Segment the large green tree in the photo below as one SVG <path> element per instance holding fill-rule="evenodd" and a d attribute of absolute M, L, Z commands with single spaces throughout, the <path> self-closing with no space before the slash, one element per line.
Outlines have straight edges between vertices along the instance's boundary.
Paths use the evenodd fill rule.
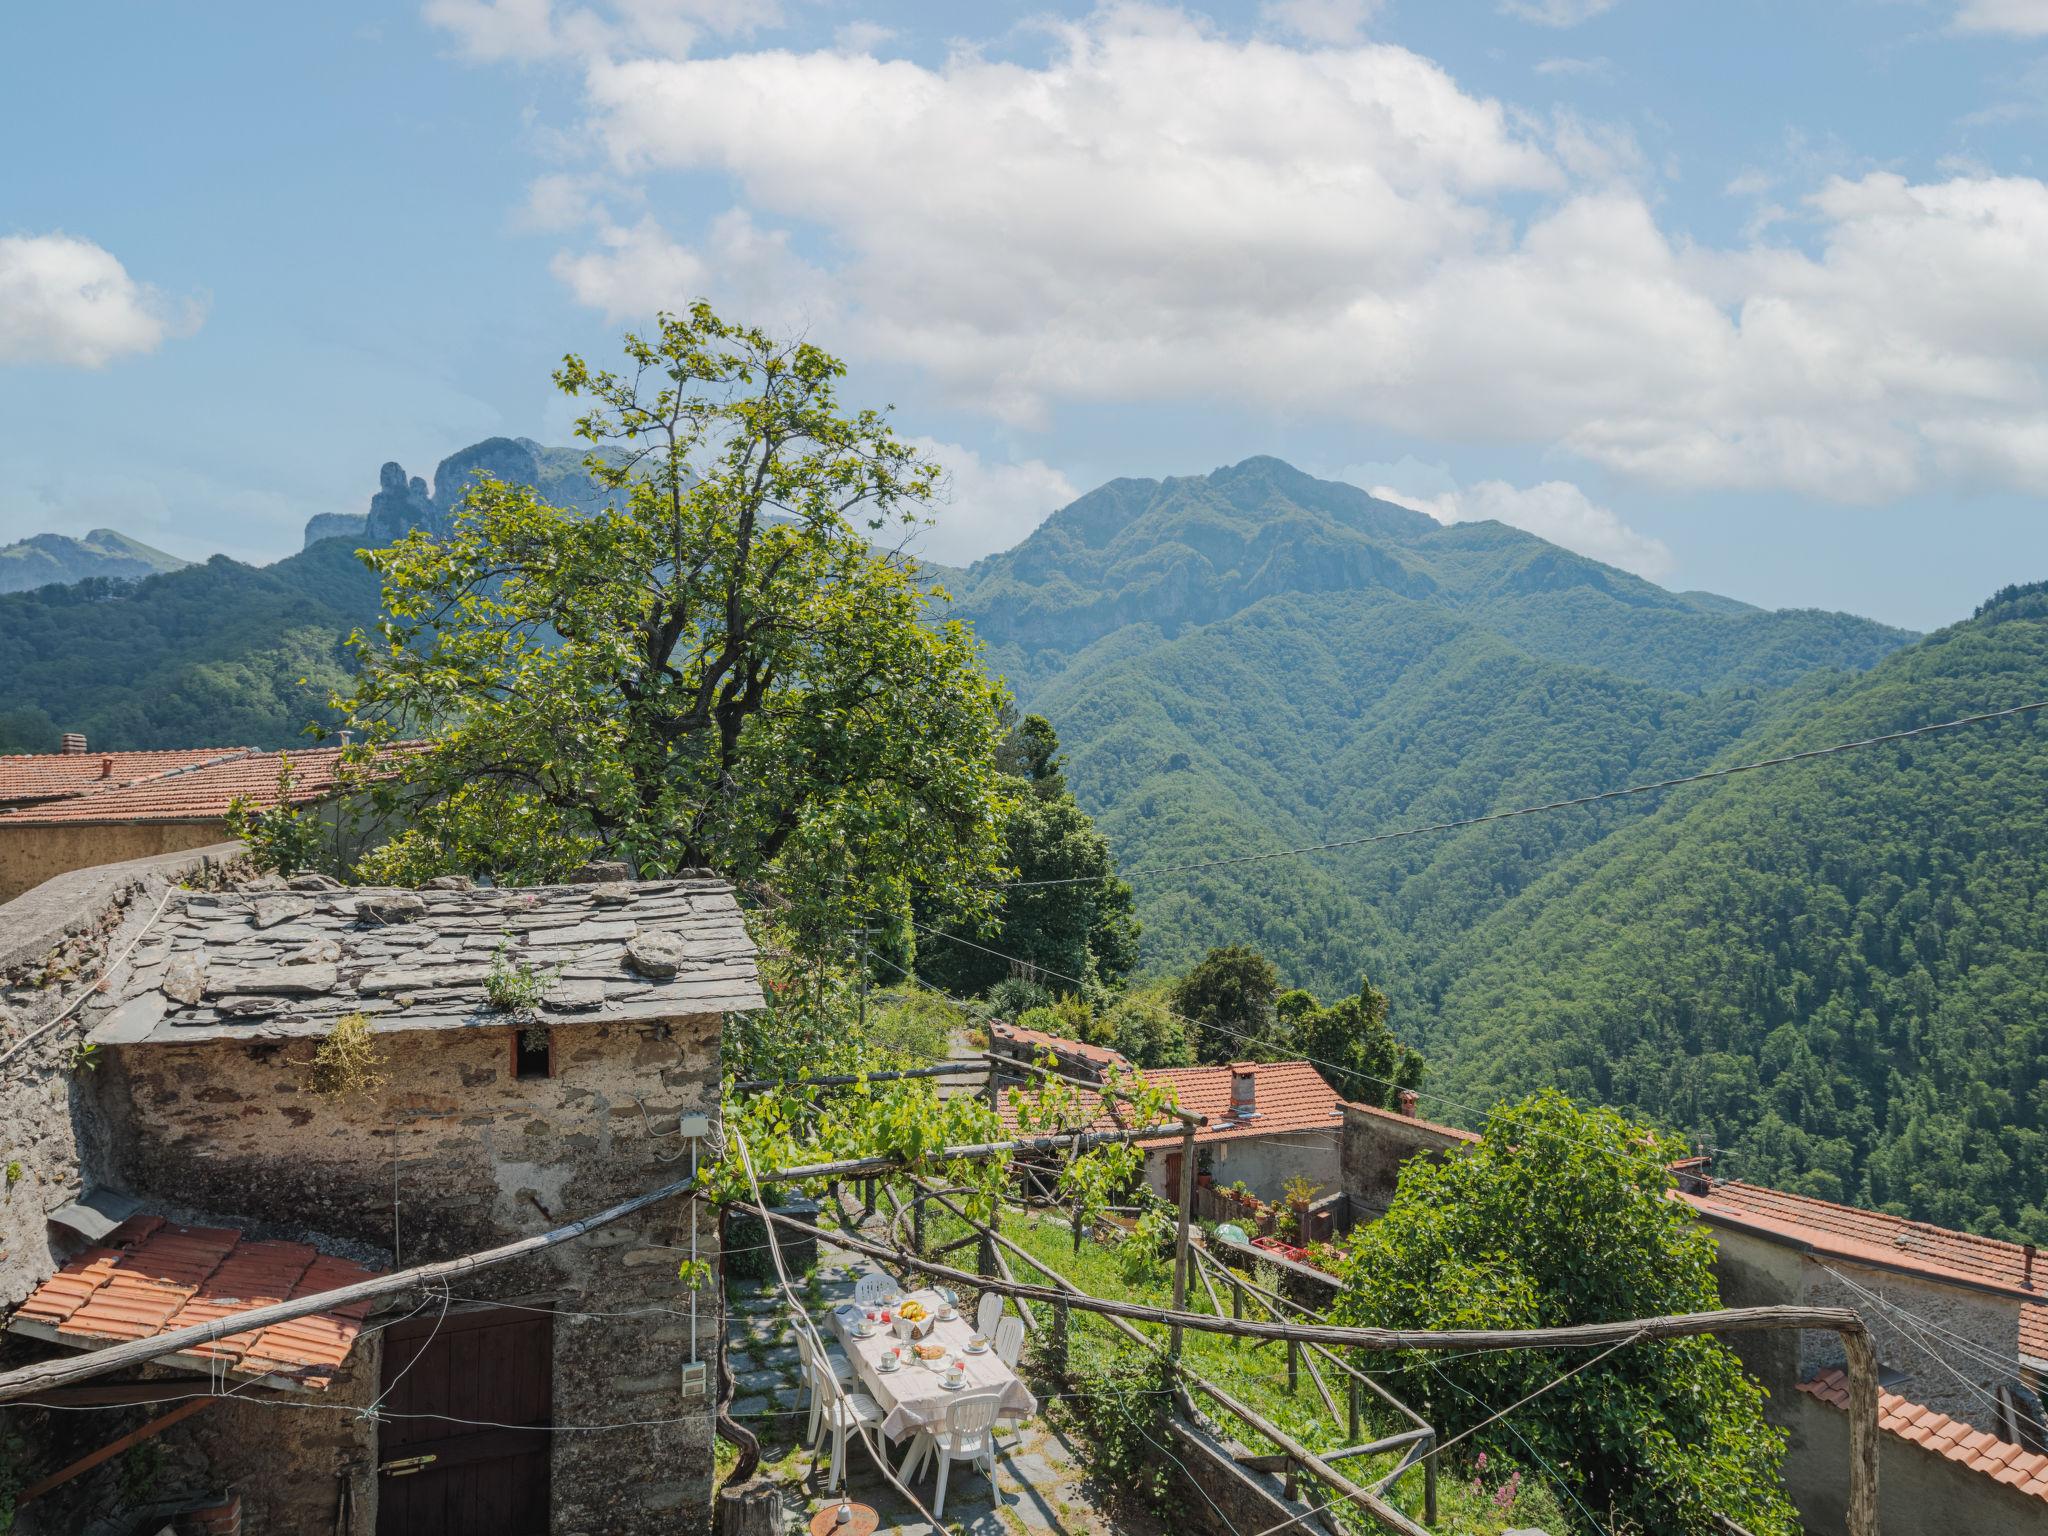
<path fill-rule="evenodd" d="M 998 759 L 1011 778 L 1001 836 L 1003 862 L 1010 871 L 986 926 L 964 925 L 922 947 L 918 970 L 940 987 L 959 993 L 981 993 L 1009 974 L 1012 959 L 1026 962 L 1030 976 L 1055 992 L 1113 988 L 1129 974 L 1138 959 L 1138 933 L 1130 887 L 1120 879 L 1108 844 L 1065 786 L 1057 737 L 1048 721 L 1036 715 L 1021 719 L 1006 735 Z"/>
<path fill-rule="evenodd" d="M 1389 999 L 1362 977 L 1358 991 L 1325 1008 L 1306 990 L 1290 990 L 1276 999 L 1275 1012 L 1290 1050 L 1315 1063 L 1328 1082 L 1347 1099 L 1392 1108 L 1401 1089 L 1419 1087 L 1423 1074 L 1422 1056 L 1396 1038 L 1389 1022 Z"/>
<path fill-rule="evenodd" d="M 1195 1028 L 1192 1042 L 1198 1061 L 1212 1064 L 1244 1059 L 1270 1059 L 1282 1044 L 1275 1030 L 1278 975 L 1270 960 L 1246 945 L 1215 947 L 1174 985 L 1169 995 L 1171 1007 Z"/>
<path fill-rule="evenodd" d="M 796 909 L 791 931 L 823 950 L 863 914 L 904 909 L 913 887 L 944 904 L 975 906 L 996 872 L 1005 793 L 995 762 L 1003 698 L 962 627 L 929 622 L 913 563 L 878 547 L 920 520 L 940 473 L 872 410 L 843 411 L 836 395 L 845 367 L 818 347 L 726 321 L 702 304 L 624 342 L 625 368 L 614 373 L 569 356 L 554 381 L 587 407 L 576 426 L 613 506 L 590 516 L 546 504 L 530 489 L 484 480 L 473 487 L 445 539 L 420 532 L 366 557 L 382 578 L 387 618 L 358 644 L 360 678 L 346 708 L 379 736 L 432 734 L 385 793 L 404 804 L 413 826 L 383 858 L 387 873 L 484 869 L 531 879 L 593 854 L 625 858 L 647 877 L 705 865 L 742 880 L 767 876 Z"/>
<path fill-rule="evenodd" d="M 1718 1309 L 1713 1240 L 1670 1195 L 1669 1162 L 1685 1148 L 1610 1109 L 1583 1109 L 1561 1094 L 1546 1092 L 1491 1112 L 1480 1145 L 1446 1163 L 1410 1160 L 1386 1217 L 1354 1233 L 1334 1314 L 1345 1322 L 1414 1329 L 1518 1329 L 1613 1321 Z M 1799 1528 L 1779 1475 L 1785 1437 L 1762 1417 L 1763 1393 L 1725 1344 L 1709 1336 L 1628 1344 L 1476 1434 L 1476 1444 L 1535 1473 L 1553 1474 L 1603 1525 L 1663 1533 L 1712 1533 L 1722 1514 L 1752 1532 L 1791 1536 Z M 1442 1435 L 1457 1435 L 1545 1387 L 1584 1358 L 1584 1352 L 1519 1350 L 1479 1354 L 1379 1356 L 1372 1363 L 1404 1399 L 1425 1409 Z"/>

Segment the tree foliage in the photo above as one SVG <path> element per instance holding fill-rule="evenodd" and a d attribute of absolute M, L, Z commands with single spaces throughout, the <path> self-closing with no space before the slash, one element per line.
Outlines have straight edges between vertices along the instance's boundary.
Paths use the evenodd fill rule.
<path fill-rule="evenodd" d="M 1214 948 L 1174 984 L 1170 994 L 1173 1010 L 1197 1026 L 1193 1046 L 1198 1061 L 1211 1064 L 1253 1058 L 1279 1045 L 1273 1029 L 1280 978 L 1273 964 L 1249 946 L 1235 944 Z"/>
<path fill-rule="evenodd" d="M 395 791 L 413 816 L 409 840 L 459 868 L 494 869 L 596 853 L 626 858 L 646 877 L 704 865 L 741 880 L 767 876 L 824 931 L 843 933 L 859 914 L 902 910 L 913 888 L 942 905 L 974 908 L 996 868 L 1002 800 L 995 764 L 1001 690 L 981 672 L 974 642 L 957 624 L 928 624 L 912 563 L 877 550 L 870 539 L 916 523 L 940 473 L 873 411 L 842 412 L 836 395 L 845 367 L 819 348 L 727 322 L 700 303 L 686 316 L 663 315 L 651 336 L 627 335 L 623 372 L 567 358 L 555 383 L 588 406 L 576 429 L 593 450 L 587 466 L 618 504 L 590 515 L 548 505 L 530 488 L 480 480 L 440 540 L 423 531 L 366 556 L 382 578 L 387 619 L 358 640 L 359 677 L 346 709 L 381 736 L 432 730 L 435 748 L 410 760 Z"/>
<path fill-rule="evenodd" d="M 1409 1161 L 1387 1216 L 1355 1233 L 1334 1315 L 1345 1322 L 1416 1329 L 1520 1329 L 1615 1321 L 1718 1308 L 1713 1240 L 1669 1194 L 1668 1164 L 1684 1147 L 1609 1109 L 1583 1109 L 1548 1091 L 1491 1112 L 1481 1144 L 1448 1162 Z M 1513 1461 L 1549 1464 L 1588 1508 L 1617 1513 L 1641 1530 L 1709 1536 L 1723 1514 L 1761 1536 L 1792 1536 L 1800 1527 L 1778 1475 L 1786 1437 L 1763 1419 L 1763 1393 L 1723 1342 L 1705 1336 L 1631 1343 L 1477 1434 L 1474 1443 Z M 1585 1357 L 1579 1352 L 1515 1350 L 1447 1358 L 1420 1353 L 1373 1359 L 1400 1397 L 1425 1409 L 1441 1434 L 1455 1435 L 1545 1386 Z"/>
<path fill-rule="evenodd" d="M 1028 976 L 1055 992 L 1096 992 L 1119 985 L 1137 963 L 1139 926 L 1133 914 L 1130 887 L 1119 878 L 1108 844 L 1065 786 L 1057 738 L 1049 723 L 1034 714 L 1017 723 L 1006 735 L 998 756 L 1008 775 L 1001 859 L 1009 872 L 986 921 L 948 926 L 959 942 L 935 937 L 919 954 L 919 971 L 944 989 L 964 994 L 985 992 L 1008 975 L 1012 960 L 1023 961 Z"/>
<path fill-rule="evenodd" d="M 1282 994 L 1276 1001 L 1277 1022 L 1290 1050 L 1316 1063 L 1323 1076 L 1346 1099 L 1383 1107 L 1394 1107 L 1400 1090 L 1419 1087 L 1424 1073 L 1421 1055 L 1397 1039 L 1389 1023 L 1389 1000 L 1362 977 L 1358 991 L 1325 1008 L 1307 991 L 1296 989 Z"/>

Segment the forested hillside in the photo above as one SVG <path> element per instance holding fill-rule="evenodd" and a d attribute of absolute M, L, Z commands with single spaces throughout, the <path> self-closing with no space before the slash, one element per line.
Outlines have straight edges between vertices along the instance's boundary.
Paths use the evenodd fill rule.
<path fill-rule="evenodd" d="M 341 643 L 353 626 L 373 621 L 378 611 L 378 583 L 343 540 L 330 540 L 267 568 L 250 567 L 224 557 L 132 585 L 100 580 L 0 596 L 0 751 L 52 751 L 64 731 L 83 731 L 93 747 L 115 749 L 208 745 L 288 746 L 300 740 L 306 723 L 324 715 L 329 689 L 345 676 Z"/>
<path fill-rule="evenodd" d="M 1442 950 L 1422 984 L 1429 995 L 1409 1026 L 1425 1037 L 1441 1090 L 1479 1102 L 1541 1084 L 1650 1110 L 1724 1148 L 1720 1167 L 1741 1176 L 1975 1230 L 2048 1240 L 2048 721 L 2027 717 L 1672 793 L 1669 803 L 1555 869 Z M 1731 760 L 1811 747 L 2048 698 L 2048 603 L 2038 588 L 2005 599 L 1813 700 L 1783 701 L 1723 755 Z"/>

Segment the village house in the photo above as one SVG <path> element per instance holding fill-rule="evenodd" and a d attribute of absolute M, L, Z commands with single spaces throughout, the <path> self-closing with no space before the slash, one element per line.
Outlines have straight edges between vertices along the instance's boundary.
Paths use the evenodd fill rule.
<path fill-rule="evenodd" d="M 231 837 L 226 818 L 237 797 L 260 809 L 274 806 L 287 757 L 293 774 L 290 802 L 303 808 L 329 801 L 335 793 L 341 748 L 310 748 L 284 753 L 237 747 L 90 753 L 84 735 L 70 733 L 59 753 L 0 756 L 0 904 L 63 872 L 214 845 Z"/>
<path fill-rule="evenodd" d="M 1151 1070 L 1143 1074 L 1148 1083 L 1172 1088 L 1180 1108 L 1204 1119 L 1194 1136 L 1199 1171 L 1219 1186 L 1239 1184 L 1261 1201 L 1279 1202 L 1291 1180 L 1301 1179 L 1318 1192 L 1334 1188 L 1339 1179 L 1341 1099 L 1311 1064 L 1299 1060 Z M 1161 1142 L 1147 1146 L 1144 1175 L 1147 1188 L 1164 1200 L 1178 1199 L 1182 1154 L 1179 1128 L 1163 1129 Z M 1005 1092 L 998 1107 L 1013 1131 L 1021 1124 L 1018 1110 Z M 1069 1052 L 1090 1047 L 1048 1035 L 1049 1049 Z M 1120 1124 L 1122 1109 L 1099 1120 L 1104 1129 Z"/>
<path fill-rule="evenodd" d="M 679 1179 L 719 1149 L 720 1038 L 726 1014 L 759 1006 L 753 951 L 729 888 L 710 877 L 491 890 L 450 878 L 419 891 L 344 889 L 318 875 L 227 884 L 234 846 L 70 873 L 0 910 L 0 976 L 12 1015 L 0 1039 L 41 1047 L 0 1086 L 11 1144 L 0 1287 L 5 1363 L 160 1335 L 199 1320 L 540 1234 Z M 709 1522 L 720 1320 L 715 1290 L 693 1290 L 682 1270 L 718 1259 L 717 1221 L 686 1196 L 437 1288 L 237 1336 L 120 1381 L 72 1389 L 106 1413 L 50 1413 L 32 1457 L 38 1479 L 140 1427 L 168 1458 L 152 1492 L 202 1530 L 316 1531 L 344 1536 L 669 1532 Z M 83 1004 L 83 1042 L 61 1028 L 38 1040 L 37 980 L 95 974 L 109 964 L 109 991 L 41 990 Z M 317 1058 L 343 1021 L 361 1020 L 376 1059 L 353 1066 Z M 68 1484 L 24 1504 L 20 1530 L 63 1530 Z"/>
<path fill-rule="evenodd" d="M 1993 1536 L 2048 1529 L 2048 1473 L 2037 1392 L 2048 1361 L 2048 1271 L 2031 1248 L 1736 1181 L 1713 1181 L 1705 1158 L 1675 1164 L 1676 1199 L 1683 1200 L 1717 1241 L 1716 1271 L 1722 1304 L 1733 1307 L 1787 1304 L 1850 1307 L 1869 1325 L 1883 1370 L 1881 1471 L 1883 1530 L 1888 1533 L 1955 1530 Z M 1839 1338 L 1827 1332 L 1731 1334 L 1727 1341 L 1768 1390 L 1767 1417 L 1789 1433 L 1786 1482 L 1809 1530 L 1841 1530 L 1846 1511 L 1848 1450 L 1847 1385 Z M 1349 1221 L 1368 1222 L 1386 1213 L 1404 1163 L 1417 1156 L 1443 1159 L 1480 1140 L 1469 1132 L 1415 1118 L 1412 1093 L 1400 1113 L 1346 1104 L 1341 1167 Z"/>

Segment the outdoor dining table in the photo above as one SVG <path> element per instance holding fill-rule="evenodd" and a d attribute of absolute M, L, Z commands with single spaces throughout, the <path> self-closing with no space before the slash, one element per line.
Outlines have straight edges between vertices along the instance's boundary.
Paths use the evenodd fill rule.
<path fill-rule="evenodd" d="M 943 1432 L 949 1404 L 967 1393 L 1001 1392 L 1001 1419 L 1026 1419 L 1039 1410 L 1035 1396 L 991 1348 L 980 1354 L 969 1353 L 966 1347 L 975 1330 L 964 1314 L 935 1322 L 932 1332 L 918 1342 L 945 1346 L 944 1371 L 934 1371 L 910 1353 L 910 1342 L 899 1337 L 893 1327 L 878 1325 L 874 1335 L 861 1339 L 853 1326 L 864 1317 L 864 1310 L 849 1304 L 830 1313 L 830 1325 L 843 1346 L 865 1390 L 885 1412 L 880 1432 L 892 1442 L 905 1435 Z M 955 1389 L 941 1385 L 955 1357 L 965 1362 L 965 1386 Z M 905 1363 L 888 1372 L 879 1364 L 886 1351 L 900 1346 L 906 1354 Z M 936 1312 L 941 1302 L 934 1292 L 914 1292 L 911 1296 Z"/>

